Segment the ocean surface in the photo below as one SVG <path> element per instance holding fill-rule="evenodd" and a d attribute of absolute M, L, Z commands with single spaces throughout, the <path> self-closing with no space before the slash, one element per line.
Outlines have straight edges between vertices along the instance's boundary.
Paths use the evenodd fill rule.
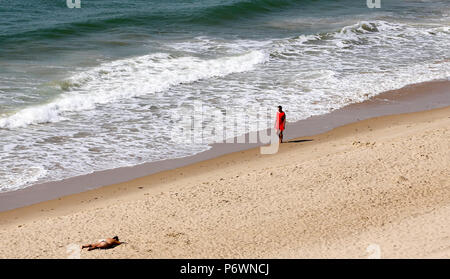
<path fill-rule="evenodd" d="M 65 0 L 0 0 L 0 192 L 15 190 L 37 183 L 62 179 L 95 171 L 190 155 L 207 149 L 214 138 L 205 136 L 200 140 L 187 140 L 181 131 L 191 128 L 183 119 L 197 101 L 209 115 L 219 112 L 235 111 L 258 117 L 234 131 L 240 133 L 270 126 L 273 119 L 257 112 L 265 110 L 274 113 L 277 105 L 283 105 L 290 121 L 303 119 L 313 115 L 323 114 L 351 103 L 361 101 L 387 90 L 400 88 L 411 83 L 450 78 L 450 0 L 381 0 L 381 9 L 368 9 L 365 0 L 200 0 L 81 0 L 81 8 L 68 9 Z M 202 120 L 202 125 L 206 127 L 215 123 Z M 227 135 L 235 128 L 225 127 Z"/>

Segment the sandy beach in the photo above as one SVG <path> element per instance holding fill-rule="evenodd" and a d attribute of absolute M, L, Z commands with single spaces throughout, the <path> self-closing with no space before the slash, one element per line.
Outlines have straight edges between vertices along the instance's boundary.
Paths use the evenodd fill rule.
<path fill-rule="evenodd" d="M 165 171 L 129 181 L 0 213 L 0 258 L 67 258 L 77 254 L 77 246 L 115 235 L 129 243 L 110 250 L 81 251 L 80 258 L 359 258 L 376 257 L 387 258 L 446 257 L 450 255 L 450 106 L 426 111 L 373 118 L 342 126 L 318 135 L 298 138 L 282 145 L 278 153 L 273 155 L 261 155 L 258 148 L 233 153 L 172 170 Z"/>
<path fill-rule="evenodd" d="M 450 258 L 450 0 L 330 1 L 253 0 L 163 1 L 73 1 L 0 1 L 0 259 L 182 259 L 183 263 L 192 259 L 353 258 Z M 125 243 L 111 249 L 88 251 L 81 246 L 116 236 Z M 282 128 L 285 142 L 271 155 L 261 149 L 271 141 Z M 119 244 L 110 238 L 100 245 Z M 169 277 L 195 274 L 181 271 Z M 251 270 L 232 274 L 254 275 Z"/>

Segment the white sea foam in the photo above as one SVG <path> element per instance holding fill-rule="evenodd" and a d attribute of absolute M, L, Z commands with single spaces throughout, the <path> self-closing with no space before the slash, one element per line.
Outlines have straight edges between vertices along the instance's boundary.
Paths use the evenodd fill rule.
<path fill-rule="evenodd" d="M 39 179 L 43 177 L 47 174 L 47 170 L 41 166 L 34 166 L 28 167 L 25 166 L 21 167 L 17 167 L 12 169 L 6 170 L 6 173 L 2 173 L 3 170 L 0 170 L 0 192 L 3 192 L 15 190 L 22 188 L 24 185 L 28 185 L 39 180 Z"/>
<path fill-rule="evenodd" d="M 307 89 L 311 93 L 300 97 L 310 99 L 315 102 L 319 100 L 322 107 L 321 113 L 327 112 L 327 107 L 336 108 L 351 102 L 361 101 L 381 92 L 402 87 L 408 84 L 438 79 L 446 79 L 450 77 L 450 68 L 449 59 L 450 38 L 446 27 L 439 26 L 415 27 L 404 24 L 381 21 L 362 21 L 355 24 L 347 26 L 336 32 L 317 35 L 303 35 L 293 39 L 277 41 L 271 53 L 286 60 L 290 72 L 294 72 L 302 87 Z M 301 56 L 301 61 L 291 58 Z"/>
<path fill-rule="evenodd" d="M 112 103 L 124 98 L 129 98 L 159 92 L 182 83 L 188 83 L 203 79 L 225 76 L 234 73 L 244 72 L 254 69 L 255 65 L 263 62 L 267 59 L 267 55 L 260 51 L 253 51 L 245 54 L 208 60 L 195 57 L 172 57 L 168 54 L 159 53 L 106 63 L 94 69 L 77 74 L 68 80 L 64 87 L 72 90 L 50 103 L 23 109 L 9 116 L 0 119 L 0 128 L 15 128 L 33 124 L 53 122 L 64 120 L 62 113 L 69 111 L 77 111 L 93 109 L 100 104 Z"/>

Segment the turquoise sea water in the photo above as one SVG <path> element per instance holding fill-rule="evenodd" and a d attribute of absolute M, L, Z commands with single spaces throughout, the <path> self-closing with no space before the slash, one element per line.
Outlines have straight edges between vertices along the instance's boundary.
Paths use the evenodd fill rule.
<path fill-rule="evenodd" d="M 166 128 L 182 126 L 177 117 L 196 100 L 211 110 L 274 109 L 280 102 L 286 109 L 291 121 L 325 113 L 353 102 L 361 101 L 381 92 L 413 83 L 450 77 L 450 2 L 446 0 L 381 0 L 381 9 L 368 9 L 365 0 L 215 0 L 195 1 L 171 0 L 167 1 L 81 0 L 81 9 L 68 9 L 66 1 L 44 0 L 0 0 L 0 191 L 8 191 L 28 186 L 34 183 L 60 179 L 99 170 L 188 155 L 207 149 L 211 140 L 181 143 Z M 250 122 L 250 131 L 270 125 L 271 121 Z"/>

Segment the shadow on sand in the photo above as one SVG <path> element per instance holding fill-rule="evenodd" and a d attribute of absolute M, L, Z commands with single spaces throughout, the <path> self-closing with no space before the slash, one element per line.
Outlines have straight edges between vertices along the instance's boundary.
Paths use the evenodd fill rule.
<path fill-rule="evenodd" d="M 298 143 L 305 142 L 314 141 L 311 139 L 305 139 L 301 140 L 290 140 L 286 142 L 288 143 Z"/>

